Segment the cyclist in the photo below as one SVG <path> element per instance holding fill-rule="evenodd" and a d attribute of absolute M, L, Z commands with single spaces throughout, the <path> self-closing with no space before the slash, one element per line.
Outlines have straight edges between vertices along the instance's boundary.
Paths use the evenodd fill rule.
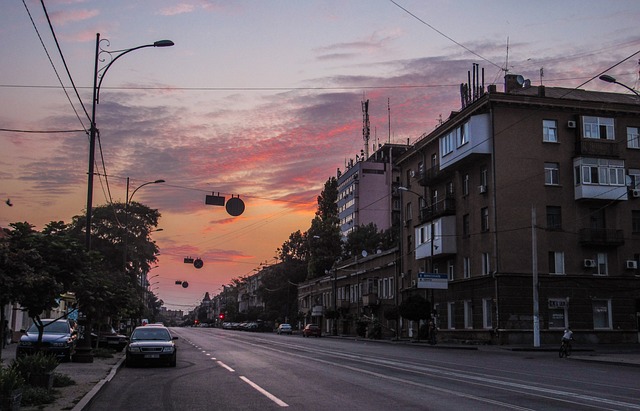
<path fill-rule="evenodd" d="M 562 335 L 560 354 L 561 358 L 564 355 L 568 356 L 571 351 L 571 342 L 573 339 L 573 333 L 570 327 L 567 327 L 564 332 L 563 337 Z"/>

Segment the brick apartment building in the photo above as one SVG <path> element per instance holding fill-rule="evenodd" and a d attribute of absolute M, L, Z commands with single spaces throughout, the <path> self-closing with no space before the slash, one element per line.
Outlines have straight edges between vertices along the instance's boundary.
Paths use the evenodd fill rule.
<path fill-rule="evenodd" d="M 413 146 L 395 162 L 401 171 L 397 186 L 402 187 L 402 274 L 398 282 L 400 299 L 417 292 L 418 273 L 447 273 L 448 289 L 427 290 L 437 309 L 442 338 L 486 340 L 496 343 L 528 343 L 534 338 L 534 277 L 537 288 L 539 335 L 542 343 L 557 343 L 564 327 L 571 326 L 579 343 L 638 342 L 640 316 L 640 167 L 640 98 L 633 95 L 530 85 L 519 76 L 506 75 L 504 92 L 497 92 L 495 85 L 475 93 L 462 93 L 463 108 Z"/>

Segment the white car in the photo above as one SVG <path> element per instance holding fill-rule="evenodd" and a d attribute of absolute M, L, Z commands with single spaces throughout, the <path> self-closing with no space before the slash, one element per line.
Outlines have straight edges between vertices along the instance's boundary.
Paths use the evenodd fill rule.
<path fill-rule="evenodd" d="M 292 328 L 290 324 L 282 323 L 284 324 L 280 324 L 277 329 L 277 334 L 292 334 Z"/>

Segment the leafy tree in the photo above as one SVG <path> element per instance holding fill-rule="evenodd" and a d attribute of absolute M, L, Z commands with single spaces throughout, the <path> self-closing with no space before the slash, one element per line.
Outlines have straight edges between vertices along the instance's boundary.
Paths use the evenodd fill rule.
<path fill-rule="evenodd" d="M 278 321 L 282 322 L 288 319 L 290 320 L 296 316 L 297 310 L 297 284 L 305 280 L 307 267 L 306 262 L 298 260 L 293 260 L 274 265 L 264 270 L 261 280 L 261 285 L 257 292 L 258 295 L 265 304 L 264 320 Z"/>
<path fill-rule="evenodd" d="M 307 235 L 310 243 L 309 248 L 310 248 L 308 264 L 308 279 L 316 278 L 325 274 L 325 271 L 330 270 L 336 260 L 340 257 L 342 249 L 342 244 L 339 223 L 337 200 L 338 191 L 337 186 L 337 178 L 331 177 L 325 184 L 322 192 L 317 199 L 318 205 L 316 213 Z"/>
<path fill-rule="evenodd" d="M 399 312 L 401 316 L 409 320 L 418 322 L 429 318 L 431 313 L 431 305 L 429 301 L 420 295 L 413 295 L 402 301 L 399 307 Z M 419 330 L 418 339 L 420 335 L 421 330 Z"/>
<path fill-rule="evenodd" d="M 303 233 L 299 230 L 290 235 L 288 240 L 283 243 L 282 248 L 277 249 L 277 256 L 280 261 L 287 262 L 296 260 L 299 261 L 308 261 L 309 246 L 307 232 Z"/>
<path fill-rule="evenodd" d="M 348 258 L 355 255 L 359 255 L 364 250 L 373 253 L 377 250 L 386 250 L 396 246 L 397 244 L 394 240 L 390 230 L 379 231 L 377 227 L 373 222 L 368 224 L 359 226 L 354 230 L 349 233 L 343 247 L 344 253 L 343 257 Z"/>
<path fill-rule="evenodd" d="M 5 252 L 8 259 L 3 262 L 2 272 L 13 271 L 17 276 L 13 282 L 13 295 L 15 299 L 28 313 L 36 325 L 39 331 L 38 344 L 41 343 L 44 326 L 39 315 L 58 306 L 58 300 L 61 294 L 69 290 L 72 283 L 75 278 L 83 275 L 86 269 L 86 252 L 82 244 L 68 233 L 68 228 L 63 222 L 51 222 L 40 232 L 35 231 L 29 223 L 11 223 L 12 230 L 8 232 L 8 248 Z"/>

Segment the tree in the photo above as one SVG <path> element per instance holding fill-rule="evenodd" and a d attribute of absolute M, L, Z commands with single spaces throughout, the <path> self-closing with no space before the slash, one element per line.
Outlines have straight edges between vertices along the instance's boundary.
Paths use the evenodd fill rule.
<path fill-rule="evenodd" d="M 131 202 L 128 207 L 122 203 L 114 203 L 94 208 L 92 232 L 92 250 L 99 253 L 101 258 L 94 255 L 91 260 L 93 272 L 77 283 L 82 287 L 75 290 L 85 294 L 81 307 L 84 314 L 91 315 L 91 319 L 104 320 L 109 317 L 116 318 L 141 318 L 144 314 L 144 292 L 141 279 L 149 272 L 151 265 L 157 261 L 158 246 L 149 237 L 152 230 L 157 227 L 160 212 L 137 202 Z M 80 215 L 73 218 L 71 231 L 79 238 L 83 238 L 86 225 L 86 216 Z"/>
<path fill-rule="evenodd" d="M 309 246 L 307 232 L 303 233 L 299 230 L 290 235 L 288 240 L 283 243 L 282 248 L 277 249 L 277 256 L 280 261 L 284 262 L 288 262 L 296 260 L 299 261 L 308 261 Z"/>
<path fill-rule="evenodd" d="M 359 226 L 349 233 L 343 247 L 344 253 L 343 257 L 348 258 L 359 254 L 364 250 L 373 253 L 377 250 L 386 250 L 396 246 L 397 244 L 393 238 L 391 230 L 387 230 L 379 231 L 377 227 L 373 222 L 368 224 Z"/>
<path fill-rule="evenodd" d="M 429 301 L 423 297 L 419 295 L 413 295 L 402 301 L 399 307 L 399 314 L 403 317 L 409 320 L 414 321 L 418 321 L 430 318 L 431 310 L 431 305 Z"/>
<path fill-rule="evenodd" d="M 298 260 L 291 260 L 271 266 L 264 270 L 261 280 L 261 284 L 257 292 L 264 303 L 265 307 L 264 320 L 281 321 L 290 320 L 295 317 L 297 310 L 297 284 L 305 279 L 307 274 L 306 269 L 307 267 L 306 262 Z"/>
<path fill-rule="evenodd" d="M 17 280 L 13 283 L 15 300 L 26 310 L 36 325 L 39 331 L 38 344 L 41 344 L 44 325 L 40 318 L 41 314 L 57 306 L 61 294 L 69 290 L 74 279 L 84 274 L 87 268 L 86 264 L 87 254 L 82 244 L 69 234 L 67 225 L 61 222 L 50 222 L 41 233 L 34 230 L 32 225 L 25 222 L 9 224 L 14 229 L 8 232 L 8 259 L 4 263 L 3 271 L 12 270 L 17 274 Z"/>
<path fill-rule="evenodd" d="M 325 274 L 325 272 L 331 269 L 335 262 L 340 257 L 342 250 L 342 245 L 339 222 L 337 203 L 337 178 L 331 177 L 325 184 L 322 192 L 317 199 L 318 205 L 316 213 L 307 235 L 309 242 L 308 279 L 316 278 Z"/>

